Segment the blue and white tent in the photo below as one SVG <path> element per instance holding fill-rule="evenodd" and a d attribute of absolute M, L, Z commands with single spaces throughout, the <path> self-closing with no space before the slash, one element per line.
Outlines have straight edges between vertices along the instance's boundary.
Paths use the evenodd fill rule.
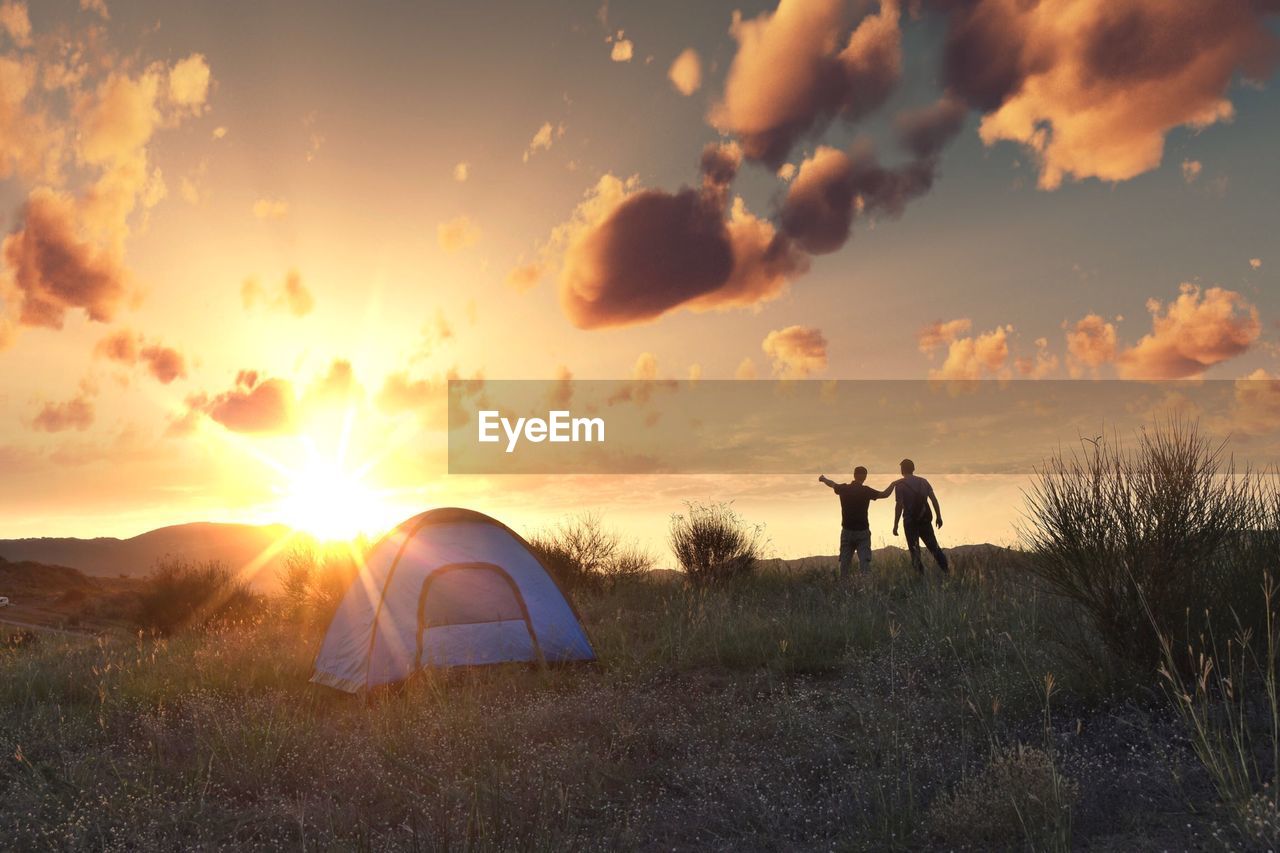
<path fill-rule="evenodd" d="M 595 660 L 595 654 L 573 606 L 522 537 L 494 519 L 468 509 L 448 508 L 425 512 L 402 523 L 373 547 L 334 615 L 315 662 L 312 681 L 352 693 L 403 679 L 418 669 L 430 666 L 474 665 L 524 661 L 548 663 Z"/>

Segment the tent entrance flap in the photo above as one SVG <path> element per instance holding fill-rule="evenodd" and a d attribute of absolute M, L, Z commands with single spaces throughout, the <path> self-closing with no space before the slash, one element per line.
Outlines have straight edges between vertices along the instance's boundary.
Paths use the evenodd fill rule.
<path fill-rule="evenodd" d="M 506 571 L 493 563 L 472 562 L 450 564 L 436 569 L 423 582 L 418 603 L 415 666 L 486 663 L 515 658 L 544 660 L 528 610 L 518 585 Z M 483 630 L 471 630 L 465 626 L 490 626 Z"/>

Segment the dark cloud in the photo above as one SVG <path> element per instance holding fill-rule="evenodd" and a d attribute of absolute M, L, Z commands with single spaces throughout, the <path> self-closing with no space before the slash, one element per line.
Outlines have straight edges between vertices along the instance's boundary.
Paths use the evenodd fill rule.
<path fill-rule="evenodd" d="M 750 214 L 739 198 L 729 203 L 729 188 L 741 156 L 737 145 L 710 145 L 701 154 L 702 186 L 671 193 L 655 190 L 625 191 L 620 181 L 601 181 L 598 198 L 591 198 L 579 208 L 592 211 L 596 217 L 576 220 L 565 251 L 560 279 L 561 303 L 567 315 L 579 328 L 599 328 L 648 321 L 678 307 L 705 310 L 752 304 L 778 295 L 790 279 L 807 269 L 807 259 L 769 223 Z M 605 200 L 605 187 L 614 188 Z"/>
<path fill-rule="evenodd" d="M 899 144 L 918 160 L 927 160 L 937 157 L 943 149 L 962 129 L 968 109 L 963 101 L 948 95 L 927 107 L 902 112 L 895 119 L 894 124 Z"/>
<path fill-rule="evenodd" d="M 21 228 L 4 238 L 0 251 L 11 274 L 18 299 L 18 322 L 24 325 L 61 329 L 67 311 L 82 308 L 91 321 L 110 322 L 127 293 L 127 274 L 119 258 L 114 252 L 99 247 L 83 238 L 76 204 L 70 196 L 45 188 L 36 188 L 29 196 L 23 210 Z"/>
<path fill-rule="evenodd" d="M 880 106 L 894 89 L 901 74 L 900 10 L 897 0 L 882 0 L 877 11 L 854 23 L 849 17 L 850 6 L 843 0 L 781 0 L 775 10 L 747 20 L 736 12 L 731 32 L 739 47 L 728 72 L 723 98 L 712 111 L 712 120 L 720 129 L 737 135 L 748 158 L 761 161 L 776 169 L 785 161 L 796 142 L 823 129 L 837 116 L 854 122 Z"/>
<path fill-rule="evenodd" d="M 927 192 L 933 183 L 935 167 L 933 159 L 914 160 L 896 168 L 886 168 L 880 165 L 872 148 L 866 143 L 857 143 L 849 153 L 821 145 L 813 156 L 803 161 L 784 199 L 780 216 L 783 229 L 803 250 L 816 254 L 834 252 L 848 240 L 854 217 L 858 214 L 877 214 L 896 217 L 901 215 L 909 201 Z"/>
<path fill-rule="evenodd" d="M 728 187 L 733 181 L 741 165 L 742 157 L 741 147 L 733 143 L 724 144 L 710 143 L 704 147 L 700 161 L 700 166 L 705 186 Z"/>
<path fill-rule="evenodd" d="M 703 190 L 685 189 L 673 194 L 655 190 L 641 191 L 629 197 L 599 225 L 570 247 L 562 275 L 561 301 L 571 320 L 581 328 L 595 328 L 653 319 L 684 302 L 713 291 L 727 280 L 733 268 L 733 255 L 721 209 Z"/>

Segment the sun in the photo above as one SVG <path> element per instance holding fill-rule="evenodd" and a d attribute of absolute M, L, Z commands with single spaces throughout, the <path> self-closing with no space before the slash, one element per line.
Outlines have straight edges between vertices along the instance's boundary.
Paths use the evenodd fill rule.
<path fill-rule="evenodd" d="M 369 535 L 377 532 L 388 523 L 388 509 L 381 495 L 363 481 L 363 472 L 346 469 L 340 462 L 313 457 L 303 467 L 289 473 L 284 493 L 277 505 L 278 516 L 282 522 L 321 541 L 350 540 L 361 534 Z"/>

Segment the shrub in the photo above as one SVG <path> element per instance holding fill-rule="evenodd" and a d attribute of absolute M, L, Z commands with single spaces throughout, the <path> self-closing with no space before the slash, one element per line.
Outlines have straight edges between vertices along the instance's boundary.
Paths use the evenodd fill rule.
<path fill-rule="evenodd" d="M 284 557 L 284 567 L 279 574 L 281 594 L 291 618 L 307 620 L 320 624 L 328 623 L 357 573 L 364 556 L 364 549 L 359 543 L 353 546 L 337 545 L 318 550 L 313 544 L 298 544 Z"/>
<path fill-rule="evenodd" d="M 1042 578 L 1052 590 L 1082 606 L 1111 654 L 1146 673 L 1152 672 L 1161 659 L 1161 637 L 1171 638 L 1175 648 L 1186 649 L 1211 623 L 1256 611 L 1257 591 L 1267 570 L 1273 570 L 1276 541 L 1274 506 L 1250 472 L 1237 473 L 1223 448 L 1202 436 L 1194 422 L 1171 420 L 1140 432 L 1135 446 L 1124 448 L 1116 440 L 1086 440 L 1078 451 L 1051 457 L 1026 495 L 1029 521 L 1020 531 L 1030 559 L 1020 565 Z M 1179 661 L 1179 670 L 1190 671 L 1190 655 Z"/>
<path fill-rule="evenodd" d="M 752 574 L 766 544 L 763 524 L 750 525 L 735 512 L 730 503 L 708 503 L 688 502 L 686 514 L 675 514 L 671 517 L 669 539 L 675 558 L 690 580 L 699 584 L 725 581 Z"/>
<path fill-rule="evenodd" d="M 641 575 L 652 569 L 653 559 L 649 554 L 634 544 L 624 544 L 618 534 L 605 529 L 598 513 L 585 512 L 563 519 L 555 527 L 533 533 L 527 540 L 530 547 L 560 584 L 568 588 Z"/>
<path fill-rule="evenodd" d="M 146 579 L 139 597 L 138 624 L 142 629 L 166 635 L 188 628 L 197 628 L 216 623 L 234 621 L 255 615 L 259 601 L 246 582 L 238 578 L 224 565 L 215 561 L 200 563 L 172 559 L 161 562 Z"/>
<path fill-rule="evenodd" d="M 1033 747 L 1020 745 L 1012 748 L 996 748 L 986 766 L 978 773 L 962 780 L 951 792 L 940 797 L 929 810 L 927 822 L 931 835 L 949 845 L 982 850 L 1022 847 L 1031 849 L 1064 848 L 1069 837 L 1071 809 L 1079 796 L 1079 786 L 1075 781 L 1061 775 L 1049 754 Z"/>

